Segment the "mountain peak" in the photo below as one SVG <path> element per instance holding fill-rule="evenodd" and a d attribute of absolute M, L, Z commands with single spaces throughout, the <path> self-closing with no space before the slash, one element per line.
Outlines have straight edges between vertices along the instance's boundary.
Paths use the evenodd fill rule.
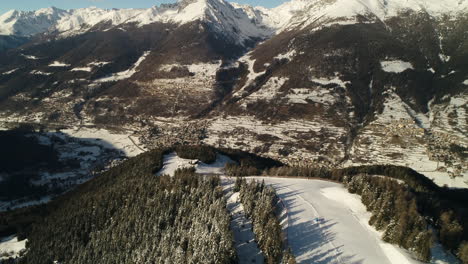
<path fill-rule="evenodd" d="M 0 35 L 30 36 L 35 34 L 53 30 L 68 36 L 82 33 L 96 25 L 103 22 L 110 22 L 111 27 L 127 23 L 134 23 L 141 26 L 157 22 L 183 24 L 198 21 L 209 22 L 212 27 L 228 34 L 239 35 L 242 41 L 246 39 L 267 37 L 274 32 L 300 26 L 304 27 L 313 23 L 320 24 L 345 22 L 352 23 L 357 15 L 369 15 L 373 18 L 384 20 L 389 17 L 398 15 L 399 11 L 406 10 L 422 11 L 434 16 L 447 13 L 454 14 L 468 11 L 468 0 L 447 0 L 442 2 L 438 0 L 292 0 L 272 9 L 227 3 L 225 0 L 180 0 L 174 4 L 164 4 L 147 9 L 102 9 L 94 7 L 71 10 L 64 10 L 54 7 L 46 8 L 28 12 L 11 10 L 0 16 Z"/>

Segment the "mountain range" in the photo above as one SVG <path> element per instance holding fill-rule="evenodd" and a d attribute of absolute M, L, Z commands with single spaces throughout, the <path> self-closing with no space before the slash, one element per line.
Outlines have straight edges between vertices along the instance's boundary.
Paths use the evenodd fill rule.
<path fill-rule="evenodd" d="M 68 126 L 82 128 L 96 126 L 112 130 L 124 128 L 134 131 L 147 148 L 178 143 L 199 143 L 239 149 L 278 159 L 289 164 L 331 166 L 384 163 L 408 166 L 433 178 L 437 184 L 455 187 L 468 187 L 467 149 L 468 145 L 467 106 L 468 80 L 468 0 L 458 0 L 293 0 L 271 9 L 229 3 L 223 0 L 185 0 L 148 9 L 105 9 L 89 8 L 70 10 L 48 8 L 30 12 L 10 11 L 0 16 L 0 119 L 4 124 L 32 123 L 55 127 Z"/>

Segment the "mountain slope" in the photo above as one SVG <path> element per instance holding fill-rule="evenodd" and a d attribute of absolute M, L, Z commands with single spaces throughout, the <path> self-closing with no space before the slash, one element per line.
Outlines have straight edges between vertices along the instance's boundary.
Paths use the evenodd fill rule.
<path fill-rule="evenodd" d="M 209 130 L 214 136 L 205 141 L 210 144 L 228 144 L 279 157 L 293 163 L 302 164 L 313 159 L 317 163 L 346 164 L 393 163 L 409 166 L 434 178 L 438 184 L 462 187 L 468 186 L 466 155 L 456 153 L 455 149 L 466 149 L 468 142 L 468 128 L 466 120 L 467 102 L 466 85 L 467 67 L 461 62 L 466 56 L 461 47 L 465 47 L 467 39 L 454 37 L 454 33 L 467 28 L 466 15 L 458 12 L 438 13 L 434 10 L 425 11 L 416 4 L 412 10 L 400 8 L 399 16 L 389 15 L 381 20 L 373 13 L 358 9 L 357 14 L 336 4 L 340 1 L 331 1 L 331 5 L 325 7 L 345 12 L 332 19 L 325 13 L 304 12 L 301 16 L 294 16 L 299 22 L 304 16 L 315 23 L 297 23 L 262 43 L 239 61 L 245 71 L 233 91 L 213 115 L 214 121 Z M 316 14 L 322 14 L 319 20 L 312 20 Z M 356 7 L 363 7 L 361 3 L 354 1 L 346 3 L 357 3 Z M 402 139 L 401 145 L 395 138 Z"/>
<path fill-rule="evenodd" d="M 229 226 L 230 221 L 222 191 L 219 187 L 219 177 L 195 177 L 194 172 L 189 169 L 178 171 L 174 177 L 154 175 L 162 166 L 163 150 L 155 150 L 143 154 L 124 163 L 83 185 L 49 205 L 40 221 L 36 223 L 28 237 L 28 253 L 19 263 L 134 263 L 163 263 L 170 259 L 177 263 L 236 263 L 236 254 L 233 245 L 233 236 Z"/>

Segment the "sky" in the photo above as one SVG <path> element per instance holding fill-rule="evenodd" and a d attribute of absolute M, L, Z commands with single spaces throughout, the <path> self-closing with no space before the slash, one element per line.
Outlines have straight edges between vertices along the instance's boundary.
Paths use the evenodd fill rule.
<path fill-rule="evenodd" d="M 163 3 L 169 3 L 177 1 L 175 0 L 0 0 L 0 15 L 12 9 L 23 10 L 34 10 L 42 8 L 54 6 L 58 8 L 65 9 L 83 8 L 84 7 L 94 6 L 102 8 L 146 8 Z M 248 4 L 256 6 L 275 7 L 286 1 L 287 0 L 232 0 L 235 2 L 242 4 Z"/>

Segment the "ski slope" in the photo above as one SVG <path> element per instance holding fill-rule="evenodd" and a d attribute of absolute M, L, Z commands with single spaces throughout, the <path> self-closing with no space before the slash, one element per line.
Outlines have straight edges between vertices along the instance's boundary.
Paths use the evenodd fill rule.
<path fill-rule="evenodd" d="M 276 178 L 253 177 L 253 179 L 264 180 L 266 184 L 273 186 L 287 208 L 289 215 L 289 222 L 285 229 L 292 252 L 295 256 L 298 263 L 330 264 L 334 263 L 365 264 L 407 264 L 422 263 L 411 258 L 409 254 L 397 247 L 382 241 L 378 232 L 367 224 L 370 215 L 361 202 L 359 196 L 351 194 L 340 184 L 325 181 L 315 180 Z M 315 221 L 316 217 L 320 221 Z"/>

